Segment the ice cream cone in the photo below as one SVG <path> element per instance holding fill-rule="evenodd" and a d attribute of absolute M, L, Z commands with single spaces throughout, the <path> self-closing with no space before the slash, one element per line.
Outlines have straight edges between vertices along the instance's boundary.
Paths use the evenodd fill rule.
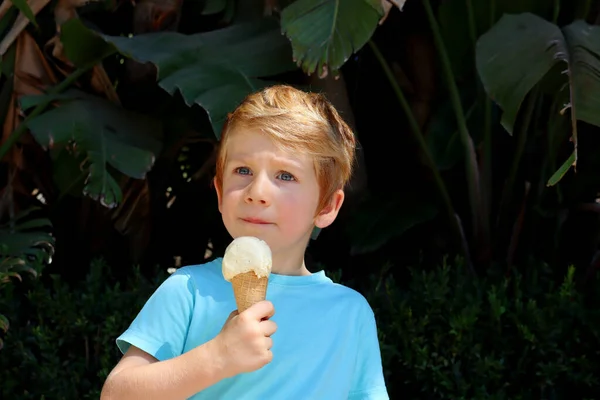
<path fill-rule="evenodd" d="M 250 271 L 238 274 L 233 277 L 231 281 L 239 314 L 254 304 L 260 301 L 265 300 L 268 281 L 268 277 L 258 277 L 254 271 Z"/>
<path fill-rule="evenodd" d="M 269 276 L 272 268 L 272 256 L 270 248 L 266 242 L 256 237 L 237 237 L 226 249 L 222 262 L 222 271 L 224 279 L 231 282 L 239 314 L 259 301 L 265 300 Z"/>

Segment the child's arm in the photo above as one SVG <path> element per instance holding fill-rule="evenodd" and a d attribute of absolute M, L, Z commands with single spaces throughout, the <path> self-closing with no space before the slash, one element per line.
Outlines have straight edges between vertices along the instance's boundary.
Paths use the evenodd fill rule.
<path fill-rule="evenodd" d="M 272 360 L 272 341 L 270 337 L 276 330 L 276 324 L 268 319 L 274 314 L 273 304 L 267 301 L 263 301 L 254 305 L 239 315 L 235 311 L 231 314 L 220 333 L 212 340 L 182 355 L 160 362 L 145 352 L 133 346 L 129 349 L 107 378 L 101 394 L 101 400 L 128 399 L 186 399 L 225 378 L 245 372 L 250 372 L 261 368 Z"/>
<path fill-rule="evenodd" d="M 101 399 L 140 399 L 164 398 L 182 399 L 187 398 L 222 379 L 220 375 L 224 373 L 216 358 L 210 355 L 214 352 L 211 341 L 175 358 L 160 362 L 147 353 L 133 346 L 132 345 L 110 374 L 102 390 Z"/>

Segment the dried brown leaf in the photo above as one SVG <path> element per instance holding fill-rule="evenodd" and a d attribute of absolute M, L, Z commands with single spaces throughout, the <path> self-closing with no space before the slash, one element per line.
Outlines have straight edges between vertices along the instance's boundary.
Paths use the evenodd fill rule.
<path fill-rule="evenodd" d="M 17 39 L 13 80 L 13 91 L 5 119 L 2 128 L 2 144 L 12 134 L 22 121 L 22 117 L 18 102 L 21 96 L 43 94 L 47 88 L 57 83 L 57 78 L 34 39 L 27 31 L 23 31 Z M 18 142 L 14 145 L 6 156 L 6 162 L 17 172 L 11 184 L 14 198 L 26 198 L 31 196 L 32 186 L 38 188 L 47 198 L 53 185 L 43 152 L 29 133 L 19 137 Z M 20 202 L 17 201 L 15 205 L 18 210 Z"/>
<path fill-rule="evenodd" d="M 5 54 L 8 49 L 29 23 L 30 23 L 26 16 L 22 13 L 19 13 L 18 17 L 8 33 L 6 35 L 0 43 L 0 56 Z M 30 7 L 34 15 L 37 15 L 51 0 L 28 0 L 28 4 Z M 3 8 L 0 12 L 0 17 L 7 11 L 9 7 L 7 7 L 5 11 Z M 4 0 L 2 6 L 4 7 L 5 3 L 10 3 L 10 0 Z"/>
<path fill-rule="evenodd" d="M 2 143 L 7 139 L 10 134 L 17 128 L 20 123 L 20 111 L 18 107 L 18 99 L 22 96 L 43 94 L 46 88 L 57 83 L 57 79 L 51 67 L 45 58 L 34 39 L 28 32 L 24 31 L 17 39 L 13 83 L 13 92 L 11 100 L 3 126 Z M 33 143 L 33 139 L 29 136 L 25 135 L 21 139 L 21 143 Z M 13 160 L 18 165 L 22 166 L 22 161 Z"/>
<path fill-rule="evenodd" d="M 4 16 L 8 11 L 11 8 L 12 4 L 11 0 L 5 0 L 0 3 L 0 18 L 4 17 Z"/>
<path fill-rule="evenodd" d="M 384 13 L 383 17 L 379 20 L 379 25 L 383 24 L 387 18 L 389 14 L 389 13 L 394 5 L 401 11 L 403 10 L 403 7 L 406 1 L 407 0 L 381 0 L 381 3 Z"/>
<path fill-rule="evenodd" d="M 101 0 L 59 0 L 55 7 L 54 12 L 57 34 L 46 45 L 46 51 L 53 56 L 56 60 L 60 61 L 57 66 L 65 76 L 71 73 L 75 68 L 72 62 L 66 57 L 60 38 L 60 26 L 72 18 L 78 18 L 78 14 L 76 8 L 80 7 L 92 1 L 103 1 Z M 111 101 L 120 105 L 120 101 L 112 83 L 109 78 L 103 66 L 99 64 L 93 67 L 91 73 L 90 83 L 92 87 L 97 94 L 103 94 Z"/>

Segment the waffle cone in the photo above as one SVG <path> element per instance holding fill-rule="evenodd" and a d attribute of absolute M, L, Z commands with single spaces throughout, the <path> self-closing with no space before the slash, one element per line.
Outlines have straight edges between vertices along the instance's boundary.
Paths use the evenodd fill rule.
<path fill-rule="evenodd" d="M 259 278 L 252 270 L 248 272 L 239 274 L 233 277 L 231 281 L 238 310 L 239 314 L 240 313 L 259 301 L 265 300 L 268 281 L 268 277 Z"/>

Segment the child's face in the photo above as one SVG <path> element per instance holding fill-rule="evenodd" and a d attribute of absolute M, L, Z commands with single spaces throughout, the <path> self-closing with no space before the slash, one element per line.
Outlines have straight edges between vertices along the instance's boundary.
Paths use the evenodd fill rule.
<path fill-rule="evenodd" d="M 266 241 L 274 254 L 294 256 L 302 255 L 315 225 L 322 227 L 331 223 L 333 219 L 322 216 L 328 213 L 322 213 L 315 217 L 319 200 L 319 187 L 312 158 L 302 153 L 290 153 L 280 149 L 266 136 L 250 129 L 242 129 L 232 132 L 227 144 L 227 160 L 223 169 L 223 184 L 222 191 L 217 188 L 220 209 L 226 229 L 235 238 L 241 236 L 254 236 Z"/>

